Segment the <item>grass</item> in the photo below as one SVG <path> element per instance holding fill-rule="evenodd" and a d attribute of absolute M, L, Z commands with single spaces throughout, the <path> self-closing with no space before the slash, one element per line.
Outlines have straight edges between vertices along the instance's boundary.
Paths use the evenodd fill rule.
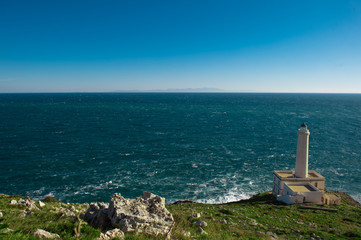
<path fill-rule="evenodd" d="M 172 239 L 220 239 L 224 240 L 231 239 L 270 239 L 274 238 L 285 239 L 361 239 L 361 209 L 360 204 L 353 202 L 349 196 L 343 193 L 335 193 L 342 197 L 342 204 L 338 206 L 325 206 L 329 208 L 337 209 L 337 213 L 317 210 L 299 209 L 297 205 L 283 205 L 276 201 L 273 196 L 267 193 L 262 193 L 248 200 L 225 204 L 203 204 L 192 202 L 178 202 L 174 204 L 167 205 L 168 210 L 172 213 L 176 222 L 171 233 Z M 41 210 L 35 210 L 32 214 L 23 216 L 26 208 L 20 205 L 10 205 L 9 200 L 22 198 L 18 196 L 0 195 L 0 210 L 4 215 L 0 220 L 0 239 L 37 239 L 31 235 L 39 228 L 60 235 L 62 239 L 94 239 L 98 237 L 101 231 L 93 228 L 83 221 L 76 217 L 67 217 L 62 212 L 56 211 L 56 208 L 69 208 L 70 205 L 59 202 L 54 199 L 46 202 L 46 206 Z M 165 239 L 162 237 L 158 237 L 142 234 L 126 233 L 125 239 L 139 240 L 146 239 Z M 199 220 L 207 221 L 207 226 L 203 228 L 208 234 L 199 234 L 194 223 Z M 86 211 L 87 204 L 73 204 L 80 213 Z M 201 212 L 201 218 L 196 218 L 191 216 Z M 5 234 L 6 229 L 14 230 Z M 191 236 L 186 236 L 184 232 L 189 232 Z"/>

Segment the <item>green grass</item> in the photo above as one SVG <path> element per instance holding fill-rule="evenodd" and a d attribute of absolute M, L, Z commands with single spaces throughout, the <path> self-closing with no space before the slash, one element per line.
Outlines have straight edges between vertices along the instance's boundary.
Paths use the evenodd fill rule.
<path fill-rule="evenodd" d="M 172 239 L 219 239 L 223 240 L 232 239 L 271 239 L 271 236 L 283 239 L 300 239 L 301 235 L 305 239 L 361 239 L 361 208 L 359 204 L 353 202 L 346 194 L 338 193 L 342 198 L 342 204 L 338 206 L 324 206 L 328 208 L 338 209 L 337 213 L 317 210 L 299 209 L 297 205 L 288 206 L 280 204 L 269 193 L 262 193 L 251 199 L 235 203 L 221 204 L 204 204 L 189 202 L 167 205 L 168 210 L 172 213 L 176 222 L 171 233 Z M 0 210 L 4 215 L 0 220 L 0 239 L 37 239 L 31 235 L 39 228 L 60 235 L 62 239 L 76 239 L 76 233 L 74 229 L 78 229 L 79 222 L 77 218 L 68 217 L 60 212 L 56 212 L 54 208 L 69 208 L 69 205 L 51 199 L 42 210 L 35 210 L 32 214 L 22 217 L 25 207 L 20 205 L 10 205 L 9 200 L 22 198 L 18 196 L 12 196 L 0 195 Z M 81 220 L 79 239 L 94 239 L 99 236 L 101 231 L 90 226 Z M 133 240 L 152 239 L 165 239 L 162 237 L 156 237 L 144 234 L 126 233 L 125 239 Z M 195 225 L 196 220 L 206 221 L 208 225 L 203 228 L 208 234 L 199 234 Z M 86 211 L 86 205 L 78 204 L 72 204 L 81 212 Z M 201 217 L 197 219 L 190 217 L 197 213 L 201 213 Z M 4 229 L 12 229 L 13 231 L 4 234 Z M 191 237 L 184 236 L 185 231 L 190 232 Z"/>
<path fill-rule="evenodd" d="M 229 204 L 215 205 L 210 205 L 194 203 L 188 203 L 177 205 L 169 205 L 168 208 L 176 217 L 177 223 L 173 231 L 175 234 L 183 229 L 192 233 L 193 239 L 269 239 L 272 232 L 280 238 L 298 239 L 302 235 L 303 238 L 317 238 L 317 236 L 322 239 L 361 239 L 361 210 L 359 205 L 353 205 L 344 199 L 341 206 L 325 206 L 329 208 L 337 209 L 337 212 L 331 212 L 316 210 L 299 209 L 297 205 L 288 206 L 278 203 L 271 194 L 264 193 L 257 196 L 252 199 Z M 196 228 L 193 223 L 196 220 L 189 220 L 190 215 L 198 212 L 203 214 L 200 219 L 206 221 L 209 225 L 203 229 L 208 232 L 208 236 L 204 237 L 195 233 Z"/>

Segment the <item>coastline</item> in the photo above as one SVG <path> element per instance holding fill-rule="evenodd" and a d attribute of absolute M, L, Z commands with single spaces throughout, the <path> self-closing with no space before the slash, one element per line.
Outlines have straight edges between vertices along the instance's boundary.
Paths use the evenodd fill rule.
<path fill-rule="evenodd" d="M 165 205 L 176 221 L 171 232 L 171 239 L 247 239 L 251 238 L 262 239 L 283 239 L 287 237 L 313 239 L 344 239 L 361 236 L 360 224 L 361 204 L 345 193 L 339 191 L 334 193 L 341 197 L 342 203 L 338 206 L 325 206 L 335 212 L 317 210 L 303 209 L 298 205 L 285 205 L 279 202 L 268 192 L 255 195 L 251 198 L 238 201 L 220 204 L 207 204 L 190 201 L 179 201 Z M 30 210 L 25 206 L 16 204 L 10 205 L 11 200 L 20 200 L 22 196 L 0 194 L 0 210 L 2 214 L 0 228 L 0 238 L 5 239 L 36 239 L 32 235 L 39 227 L 58 235 L 63 239 L 95 239 L 107 231 L 95 228 L 77 216 L 86 212 L 89 207 L 87 203 L 82 204 L 76 203 L 71 204 L 60 202 L 51 197 L 44 199 L 44 206 L 40 207 L 39 202 L 35 203 L 39 210 Z M 130 232 L 125 234 L 125 239 L 165 239 L 165 236 L 154 236 L 147 234 Z M 209 223 L 201 229 L 205 232 L 199 232 L 195 225 L 197 221 L 203 221 Z M 77 235 L 75 230 L 78 226 L 82 235 Z M 312 207 L 321 208 L 316 205 L 309 205 Z"/>

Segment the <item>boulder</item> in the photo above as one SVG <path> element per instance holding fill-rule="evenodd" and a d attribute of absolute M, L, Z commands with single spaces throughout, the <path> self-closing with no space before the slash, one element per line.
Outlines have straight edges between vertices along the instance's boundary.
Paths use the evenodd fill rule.
<path fill-rule="evenodd" d="M 201 220 L 197 221 L 196 220 L 195 225 L 199 227 L 203 227 L 207 226 L 207 223 L 204 221 L 199 221 Z"/>
<path fill-rule="evenodd" d="M 186 237 L 191 237 L 191 233 L 189 231 L 181 230 L 181 234 Z"/>
<path fill-rule="evenodd" d="M 4 217 L 3 216 L 3 214 L 0 210 L 0 218 Z"/>
<path fill-rule="evenodd" d="M 119 193 L 115 193 L 110 200 L 109 205 L 104 203 L 92 203 L 87 211 L 84 215 L 84 219 L 94 226 L 104 229 L 118 228 L 124 232 L 142 232 L 157 236 L 158 235 L 167 236 L 169 235 L 174 224 L 174 220 L 172 215 L 165 207 L 165 199 L 148 192 L 143 192 L 143 196 L 135 199 L 127 199 L 123 197 Z"/>
<path fill-rule="evenodd" d="M 41 202 L 43 201 L 38 200 L 38 202 L 37 200 L 38 204 L 40 207 L 41 208 L 45 207 L 45 203 Z"/>
<path fill-rule="evenodd" d="M 191 217 L 191 219 L 196 219 L 201 217 L 201 213 L 195 213 L 197 214 L 192 214 Z"/>
<path fill-rule="evenodd" d="M 60 239 L 60 236 L 57 234 L 51 233 L 41 229 L 37 229 L 37 231 L 33 234 L 35 237 L 49 239 Z"/>
<path fill-rule="evenodd" d="M 16 205 L 17 203 L 17 201 L 16 200 L 13 200 L 9 201 L 9 204 L 12 205 Z"/>
<path fill-rule="evenodd" d="M 112 225 L 119 228 L 125 232 L 130 232 L 134 231 L 139 232 L 144 232 L 153 235 L 167 235 L 170 231 L 174 223 L 173 215 L 165 208 L 165 199 L 145 191 L 141 198 L 131 199 L 125 199 L 119 194 L 114 194 L 110 200 L 108 216 L 110 217 Z"/>
<path fill-rule="evenodd" d="M 109 240 L 117 238 L 118 239 L 124 239 L 124 234 L 120 229 L 116 228 L 111 230 L 110 230 L 105 233 L 106 234 L 102 233 L 101 233 L 97 239 L 98 240 Z"/>
<path fill-rule="evenodd" d="M 109 205 L 105 203 L 101 202 L 97 202 L 99 203 L 90 203 L 89 208 L 86 213 L 85 213 L 83 218 L 88 222 L 95 227 L 104 229 L 108 229 L 112 227 L 111 224 L 110 218 L 108 216 L 108 209 Z"/>
<path fill-rule="evenodd" d="M 29 210 L 39 210 L 39 208 L 35 205 L 35 201 L 34 201 L 28 196 L 24 199 L 19 199 L 17 202 L 18 204 L 26 206 L 28 209 Z"/>

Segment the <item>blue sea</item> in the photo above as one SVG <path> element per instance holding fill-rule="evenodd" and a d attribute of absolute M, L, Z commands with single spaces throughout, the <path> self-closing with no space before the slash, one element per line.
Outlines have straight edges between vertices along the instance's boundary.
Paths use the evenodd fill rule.
<path fill-rule="evenodd" d="M 36 199 L 49 195 L 66 202 L 108 201 L 113 193 L 117 192 L 128 198 L 140 197 L 143 191 L 148 191 L 166 198 L 167 203 L 185 199 L 209 203 L 219 203 L 239 200 L 272 189 L 272 171 L 294 169 L 297 140 L 297 131 L 301 123 L 306 122 L 310 131 L 309 168 L 326 176 L 326 187 L 331 190 L 342 190 L 361 202 L 361 95 L 343 94 L 281 94 L 243 93 L 62 93 L 50 94 L 0 94 L 0 193 L 28 195 Z"/>

